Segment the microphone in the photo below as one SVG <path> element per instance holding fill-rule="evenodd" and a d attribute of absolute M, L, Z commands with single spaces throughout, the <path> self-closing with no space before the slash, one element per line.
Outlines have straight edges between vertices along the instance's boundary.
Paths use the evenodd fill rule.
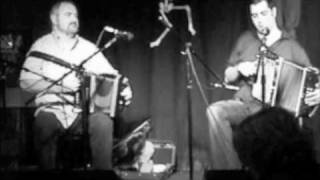
<path fill-rule="evenodd" d="M 210 86 L 213 86 L 215 88 L 224 88 L 225 89 L 238 91 L 240 88 L 238 86 L 230 85 L 227 84 L 223 82 L 224 83 L 210 83 Z"/>
<path fill-rule="evenodd" d="M 121 38 L 123 38 L 128 40 L 132 40 L 134 38 L 134 34 L 130 32 L 126 31 L 121 31 L 112 27 L 108 26 L 104 26 L 104 31 L 106 31 L 112 33 L 117 36 Z"/>
<path fill-rule="evenodd" d="M 272 60 L 275 60 L 279 58 L 279 56 L 274 52 L 268 49 L 267 49 L 266 53 L 266 57 Z"/>
<path fill-rule="evenodd" d="M 261 52 L 262 52 L 263 55 L 269 59 L 274 60 L 278 59 L 279 57 L 276 53 L 272 52 L 269 48 L 265 43 L 266 43 L 266 35 L 267 37 L 270 33 L 270 29 L 268 28 L 264 28 L 262 32 L 263 38 L 261 39 L 262 43 L 262 45 L 259 50 Z"/>
<path fill-rule="evenodd" d="M 264 44 L 260 47 L 259 51 L 262 53 L 259 55 L 262 55 L 269 59 L 274 60 L 278 59 L 279 57 L 279 55 L 269 49 L 269 47 L 268 47 Z"/>

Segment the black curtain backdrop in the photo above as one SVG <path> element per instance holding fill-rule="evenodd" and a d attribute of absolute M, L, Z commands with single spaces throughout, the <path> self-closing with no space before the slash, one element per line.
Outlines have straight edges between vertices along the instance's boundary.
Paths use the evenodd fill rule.
<path fill-rule="evenodd" d="M 228 56 L 237 37 L 249 27 L 248 4 L 247 0 L 178 0 L 174 2 L 178 5 L 188 4 L 192 7 L 193 20 L 197 34 L 194 38 L 188 34 L 186 16 L 184 11 L 173 11 L 168 15 L 174 26 L 174 30 L 169 33 L 160 46 L 153 49 L 149 47 L 149 43 L 158 37 L 164 28 L 158 20 L 158 0 L 119 0 L 115 1 L 101 0 L 76 0 L 80 10 L 81 35 L 95 43 L 100 32 L 105 25 L 133 32 L 136 37 L 131 41 L 119 41 L 104 52 L 109 61 L 123 74 L 129 78 L 134 92 L 133 101 L 129 108 L 124 111 L 116 122 L 116 135 L 120 137 L 126 134 L 137 124 L 147 118 L 151 118 L 152 130 L 149 138 L 172 140 L 177 146 L 178 169 L 188 169 L 188 123 L 186 77 L 186 57 L 180 53 L 184 48 L 185 41 L 192 42 L 194 50 L 208 66 L 212 70 L 222 77 Z M 48 11 L 54 0 L 1 0 L 1 33 L 18 32 L 24 35 L 27 50 L 33 41 L 50 30 L 48 19 Z M 296 32 L 297 38 L 305 48 L 315 66 L 320 67 L 320 53 L 319 49 L 320 41 L 319 9 L 320 1 L 316 0 L 304 0 L 302 4 L 300 22 Z M 193 84 L 191 103 L 192 107 L 193 135 L 194 160 L 204 167 L 210 166 L 208 150 L 210 143 L 208 139 L 208 125 L 205 113 L 206 106 L 195 83 Z M 207 97 L 210 103 L 220 100 L 230 98 L 233 92 L 228 90 L 208 88 L 210 83 L 218 81 L 206 71 L 195 58 L 197 69 Z M 105 33 L 101 43 L 101 46 L 111 38 L 111 34 Z"/>

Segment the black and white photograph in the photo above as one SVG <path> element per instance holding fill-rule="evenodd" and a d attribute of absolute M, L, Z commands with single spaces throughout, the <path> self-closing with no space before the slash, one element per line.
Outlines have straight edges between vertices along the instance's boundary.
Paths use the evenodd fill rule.
<path fill-rule="evenodd" d="M 1 44 L 0 73 L 0 179 L 7 180 L 37 179 L 118 180 L 220 180 L 224 179 L 251 180 L 285 180 L 320 179 L 320 6 L 320 1 L 314 0 L 99 0 L 0 0 L 0 40 Z"/>

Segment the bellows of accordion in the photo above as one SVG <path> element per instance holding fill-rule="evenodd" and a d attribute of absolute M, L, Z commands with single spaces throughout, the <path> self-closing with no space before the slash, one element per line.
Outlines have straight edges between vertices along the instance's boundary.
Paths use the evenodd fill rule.
<path fill-rule="evenodd" d="M 120 97 L 119 94 L 121 84 L 123 76 L 119 75 L 115 75 L 113 76 L 101 76 L 103 77 L 90 76 L 90 105 L 89 109 L 90 113 L 97 111 L 101 111 L 107 114 L 111 117 L 115 117 L 115 116 L 117 112 L 119 103 L 118 102 Z"/>
<path fill-rule="evenodd" d="M 307 92 L 314 91 L 319 80 L 319 70 L 309 67 L 304 67 L 291 62 L 284 59 L 280 57 L 276 60 L 264 59 L 264 66 L 265 78 L 264 91 L 262 91 L 262 75 L 261 71 L 262 67 L 258 67 L 257 79 L 252 88 L 252 95 L 256 98 L 260 100 L 264 99 L 265 103 L 271 106 L 279 106 L 284 108 L 292 112 L 297 116 L 310 116 L 310 113 L 313 112 L 314 108 L 309 106 L 304 103 L 304 99 Z M 264 98 L 261 96 L 264 95 Z"/>

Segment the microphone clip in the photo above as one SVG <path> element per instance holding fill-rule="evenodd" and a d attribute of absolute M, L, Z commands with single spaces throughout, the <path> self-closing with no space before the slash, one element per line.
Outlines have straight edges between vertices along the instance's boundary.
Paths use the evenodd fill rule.
<path fill-rule="evenodd" d="M 264 57 L 271 60 L 275 60 L 279 58 L 279 57 L 275 52 L 271 51 L 269 47 L 268 47 L 264 44 L 262 44 L 262 46 L 260 48 L 259 56 L 263 56 Z"/>

